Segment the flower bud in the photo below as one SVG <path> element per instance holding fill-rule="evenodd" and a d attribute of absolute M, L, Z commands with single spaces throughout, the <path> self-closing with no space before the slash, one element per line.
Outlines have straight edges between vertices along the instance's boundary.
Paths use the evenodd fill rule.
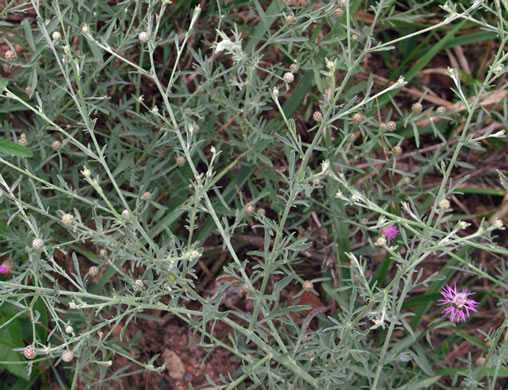
<path fill-rule="evenodd" d="M 352 123 L 355 125 L 359 125 L 362 121 L 362 115 L 358 113 L 355 113 L 352 117 Z"/>
<path fill-rule="evenodd" d="M 52 146 L 51 144 L 52 149 L 56 151 L 60 149 L 61 145 L 61 142 L 57 140 L 55 140 L 52 144 Z"/>
<path fill-rule="evenodd" d="M 296 63 L 292 63 L 289 68 L 292 73 L 294 73 L 298 72 L 299 68 L 298 64 Z"/>
<path fill-rule="evenodd" d="M 419 103 L 414 103 L 411 108 L 411 111 L 416 114 L 419 113 L 421 113 L 423 109 L 423 106 Z"/>
<path fill-rule="evenodd" d="M 464 221 L 460 221 L 459 224 L 460 229 L 466 229 L 470 224 Z"/>
<path fill-rule="evenodd" d="M 85 167 L 84 168 L 81 172 L 85 178 L 89 178 L 91 175 L 91 173 L 89 169 Z"/>
<path fill-rule="evenodd" d="M 73 331 L 73 327 L 69 325 L 67 327 L 66 325 L 65 332 L 67 334 L 71 334 Z"/>
<path fill-rule="evenodd" d="M 391 131 L 392 131 L 396 130 L 396 122 L 394 121 L 389 121 L 387 124 L 387 129 Z"/>
<path fill-rule="evenodd" d="M 71 225 L 74 221 L 74 217 L 70 214 L 64 214 L 61 218 L 62 223 L 67 226 Z"/>
<path fill-rule="evenodd" d="M 35 358 L 37 354 L 37 352 L 34 346 L 33 345 L 29 345 L 25 347 L 24 351 L 24 355 L 26 359 L 31 360 Z"/>
<path fill-rule="evenodd" d="M 321 112 L 319 111 L 315 111 L 313 115 L 313 119 L 318 122 L 322 120 L 323 117 Z"/>
<path fill-rule="evenodd" d="M 296 23 L 295 17 L 291 15 L 287 15 L 285 19 L 286 23 L 290 25 L 290 26 L 294 26 Z"/>
<path fill-rule="evenodd" d="M 27 144 L 27 138 L 25 133 L 22 133 L 20 136 L 19 141 L 18 139 L 18 144 L 23 145 L 21 146 L 26 146 Z"/>
<path fill-rule="evenodd" d="M 60 32 L 56 31 L 55 30 L 52 34 L 52 37 L 53 41 L 57 42 L 61 40 L 62 37 Z"/>
<path fill-rule="evenodd" d="M 62 353 L 61 357 L 64 362 L 71 362 L 74 356 L 73 355 L 72 351 L 67 350 Z"/>
<path fill-rule="evenodd" d="M 496 219 L 493 224 L 493 226 L 497 229 L 501 229 L 503 226 L 503 221 L 499 219 Z"/>
<path fill-rule="evenodd" d="M 396 155 L 398 155 L 402 154 L 402 149 L 399 145 L 395 145 L 392 149 L 392 153 Z"/>
<path fill-rule="evenodd" d="M 8 275 L 11 267 L 11 265 L 9 261 L 5 261 L 0 267 L 0 274 Z"/>
<path fill-rule="evenodd" d="M 479 367 L 481 367 L 485 365 L 486 359 L 484 356 L 480 356 L 476 361 L 476 365 Z"/>
<path fill-rule="evenodd" d="M 43 240 L 39 238 L 35 238 L 32 242 L 32 248 L 37 250 L 41 249 L 44 245 L 44 241 Z"/>
<path fill-rule="evenodd" d="M 254 214 L 255 210 L 255 209 L 252 205 L 248 205 L 250 206 L 247 206 L 246 211 L 247 212 L 245 212 L 247 216 L 250 216 Z"/>
<path fill-rule="evenodd" d="M 98 273 L 98 268 L 95 266 L 91 266 L 88 271 L 88 274 L 93 277 L 95 277 Z"/>
<path fill-rule="evenodd" d="M 304 291 L 308 291 L 312 290 L 313 286 L 313 283 L 310 281 L 305 281 L 302 286 L 303 286 Z"/>
<path fill-rule="evenodd" d="M 442 198 L 438 204 L 439 208 L 446 210 L 450 208 L 450 202 L 445 198 Z"/>
<path fill-rule="evenodd" d="M 183 156 L 179 156 L 176 158 L 176 162 L 177 166 L 182 167 L 185 163 L 185 158 Z"/>
<path fill-rule="evenodd" d="M 143 196 L 142 194 L 142 199 L 146 201 L 147 201 L 151 200 L 152 196 L 153 195 L 149 192 L 144 192 Z"/>
<path fill-rule="evenodd" d="M 289 72 L 286 72 L 283 77 L 285 82 L 289 84 L 293 82 L 294 81 L 294 77 L 293 73 Z"/>
<path fill-rule="evenodd" d="M 17 56 L 16 52 L 11 50 L 7 50 L 6 52 L 5 50 L 4 57 L 5 59 L 10 62 L 14 61 L 17 57 Z"/>
<path fill-rule="evenodd" d="M 144 32 L 140 32 L 138 36 L 139 41 L 143 42 L 147 42 L 149 38 L 149 36 L 147 32 L 143 31 Z"/>

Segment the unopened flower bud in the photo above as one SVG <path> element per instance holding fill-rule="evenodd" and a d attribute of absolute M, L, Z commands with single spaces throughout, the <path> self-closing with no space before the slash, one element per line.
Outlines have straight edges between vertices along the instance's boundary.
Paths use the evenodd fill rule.
<path fill-rule="evenodd" d="M 44 245 L 44 241 L 43 240 L 39 238 L 34 238 L 32 242 L 32 248 L 37 250 L 41 249 Z"/>
<path fill-rule="evenodd" d="M 397 126 L 396 127 L 396 122 L 394 121 L 389 121 L 387 124 L 387 129 L 391 131 L 394 131 L 395 130 Z"/>
<path fill-rule="evenodd" d="M 60 32 L 56 31 L 55 30 L 52 34 L 52 39 L 56 42 L 60 41 L 62 37 Z"/>
<path fill-rule="evenodd" d="M 67 226 L 72 224 L 74 221 L 74 217 L 70 214 L 64 214 L 61 218 L 62 223 Z"/>
<path fill-rule="evenodd" d="M 74 356 L 73 355 L 72 351 L 67 350 L 62 353 L 61 357 L 64 362 L 71 362 Z"/>
<path fill-rule="evenodd" d="M 15 51 L 11 50 L 6 50 L 4 54 L 4 58 L 8 61 L 10 62 L 14 61 L 17 57 L 17 55 Z"/>
<path fill-rule="evenodd" d="M 286 72 L 283 77 L 285 82 L 289 84 L 293 82 L 294 81 L 294 77 L 293 73 L 289 72 Z"/>
<path fill-rule="evenodd" d="M 423 109 L 423 107 L 421 103 L 414 103 L 411 108 L 411 111 L 416 114 L 417 113 L 421 113 Z"/>
<path fill-rule="evenodd" d="M 264 208 L 258 208 L 257 210 L 257 214 L 263 216 L 267 213 L 266 212 Z"/>
<path fill-rule="evenodd" d="M 396 83 L 395 82 L 395 87 L 400 88 L 398 87 L 402 87 L 407 83 L 404 78 L 403 76 L 400 76 Z"/>
<path fill-rule="evenodd" d="M 149 38 L 149 36 L 147 32 L 143 31 L 144 32 L 140 32 L 138 36 L 139 41 L 143 42 L 147 42 Z"/>
<path fill-rule="evenodd" d="M 375 245 L 378 246 L 384 246 L 386 243 L 386 239 L 384 237 L 380 237 L 376 240 Z"/>
<path fill-rule="evenodd" d="M 445 197 L 443 200 L 442 198 L 438 204 L 439 208 L 446 210 L 450 208 L 450 203 Z"/>
<path fill-rule="evenodd" d="M 82 33 L 87 34 L 89 33 L 89 26 L 86 24 L 82 26 L 81 29 Z"/>
<path fill-rule="evenodd" d="M 149 192 L 144 192 L 142 196 L 142 199 L 146 201 L 147 201 L 151 200 L 152 196 L 153 195 Z"/>
<path fill-rule="evenodd" d="M 255 208 L 251 205 L 247 206 L 247 207 L 245 212 L 247 216 L 250 216 L 254 214 L 255 210 Z"/>
<path fill-rule="evenodd" d="M 299 68 L 298 64 L 296 63 L 292 63 L 289 68 L 291 72 L 295 73 L 298 72 Z"/>
<path fill-rule="evenodd" d="M 139 288 L 143 288 L 144 286 L 144 284 L 142 280 L 139 279 L 135 281 L 136 286 Z"/>
<path fill-rule="evenodd" d="M 89 178 L 91 175 L 91 173 L 89 169 L 85 167 L 84 168 L 81 172 L 85 178 Z"/>
<path fill-rule="evenodd" d="M 122 217 L 126 218 L 126 219 L 130 217 L 130 214 L 128 210 L 123 210 L 121 214 L 122 216 Z"/>
<path fill-rule="evenodd" d="M 10 271 L 11 265 L 10 261 L 6 261 L 0 265 L 0 274 L 8 275 Z"/>
<path fill-rule="evenodd" d="M 179 156 L 176 158 L 176 162 L 177 166 L 182 167 L 185 163 L 185 158 L 183 156 Z"/>
<path fill-rule="evenodd" d="M 73 327 L 69 325 L 67 327 L 66 325 L 65 332 L 67 334 L 71 334 L 73 331 Z"/>
<path fill-rule="evenodd" d="M 343 15 L 344 11 L 342 8 L 339 7 L 334 10 L 334 15 L 339 18 Z"/>
<path fill-rule="evenodd" d="M 95 277 L 98 273 L 98 268 L 95 266 L 91 266 L 88 271 L 88 274 L 93 277 Z"/>
<path fill-rule="evenodd" d="M 290 15 L 287 15 L 285 19 L 287 24 L 291 25 L 291 26 L 295 25 L 296 21 L 294 16 Z"/>
<path fill-rule="evenodd" d="M 501 229 L 503 226 L 503 221 L 499 219 L 496 219 L 493 224 L 493 226 L 497 229 Z"/>
<path fill-rule="evenodd" d="M 362 115 L 358 113 L 355 113 L 352 117 L 352 123 L 355 125 L 359 125 L 362 121 Z"/>
<path fill-rule="evenodd" d="M 24 355 L 26 359 L 31 360 L 35 358 L 37 353 L 37 352 L 34 346 L 33 345 L 29 345 L 25 347 L 24 351 Z"/>
<path fill-rule="evenodd" d="M 480 356 L 476 361 L 476 365 L 479 367 L 481 367 L 485 365 L 486 359 L 484 356 Z"/>
<path fill-rule="evenodd" d="M 52 144 L 52 146 L 51 144 L 52 149 L 56 151 L 60 149 L 61 145 L 61 142 L 57 140 L 55 140 Z"/>
<path fill-rule="evenodd" d="M 313 286 L 313 283 L 310 281 L 305 281 L 302 286 L 305 291 L 309 291 L 312 290 Z"/>
<path fill-rule="evenodd" d="M 395 145 L 392 149 L 393 154 L 398 155 L 402 154 L 402 149 L 399 145 Z"/>
<path fill-rule="evenodd" d="M 446 113 L 446 108 L 443 106 L 439 106 L 436 111 L 437 111 L 438 114 L 442 114 Z"/>
<path fill-rule="evenodd" d="M 319 111 L 315 111 L 313 115 L 313 119 L 318 122 L 322 120 L 323 117 L 321 112 Z"/>

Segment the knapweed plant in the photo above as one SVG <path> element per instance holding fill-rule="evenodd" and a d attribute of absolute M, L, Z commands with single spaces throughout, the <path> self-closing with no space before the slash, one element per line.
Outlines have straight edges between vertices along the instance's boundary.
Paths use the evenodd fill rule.
<path fill-rule="evenodd" d="M 0 370 L 3 388 L 27 389 L 55 385 L 62 389 L 151 388 L 270 389 L 499 389 L 506 385 L 508 348 L 506 215 L 508 208 L 508 183 L 506 159 L 508 3 L 504 0 L 483 1 L 305 0 L 218 0 L 214 1 L 146 0 L 102 1 L 5 1 L 1 4 L 0 155 Z"/>

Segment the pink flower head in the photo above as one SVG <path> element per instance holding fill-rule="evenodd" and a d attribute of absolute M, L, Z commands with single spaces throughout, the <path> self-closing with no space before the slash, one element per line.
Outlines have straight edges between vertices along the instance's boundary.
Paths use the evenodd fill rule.
<path fill-rule="evenodd" d="M 6 264 L 0 266 L 0 274 L 8 274 L 9 272 L 9 268 Z"/>
<path fill-rule="evenodd" d="M 390 244 L 391 240 L 396 238 L 398 236 L 399 232 L 395 226 L 384 227 L 383 231 L 388 243 L 388 246 L 390 246 Z"/>
<path fill-rule="evenodd" d="M 476 307 L 479 303 L 467 297 L 474 294 L 465 289 L 460 292 L 457 291 L 456 284 L 455 282 L 453 288 L 447 285 L 445 285 L 441 291 L 441 295 L 445 298 L 438 300 L 438 305 L 450 305 L 440 313 L 444 316 L 450 315 L 450 321 L 458 322 L 466 320 L 466 316 L 469 317 L 471 311 L 477 312 Z"/>

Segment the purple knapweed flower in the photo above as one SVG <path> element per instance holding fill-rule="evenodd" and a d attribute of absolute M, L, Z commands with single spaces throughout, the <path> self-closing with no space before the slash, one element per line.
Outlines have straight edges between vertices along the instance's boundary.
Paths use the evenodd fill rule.
<path fill-rule="evenodd" d="M 391 240 L 396 238 L 398 236 L 399 232 L 395 226 L 384 227 L 383 231 L 388 243 L 388 246 L 390 246 L 390 244 Z"/>
<path fill-rule="evenodd" d="M 465 321 L 470 315 L 470 311 L 478 312 L 477 311 L 476 307 L 479 303 L 467 297 L 474 294 L 465 289 L 460 292 L 457 291 L 456 284 L 455 282 L 453 288 L 447 285 L 445 285 L 441 291 L 441 295 L 445 298 L 438 300 L 438 305 L 450 305 L 440 313 L 444 316 L 450 315 L 450 321 L 455 322 Z"/>
<path fill-rule="evenodd" d="M 0 274 L 7 274 L 9 271 L 9 267 L 6 265 L 1 265 L 0 268 Z"/>

